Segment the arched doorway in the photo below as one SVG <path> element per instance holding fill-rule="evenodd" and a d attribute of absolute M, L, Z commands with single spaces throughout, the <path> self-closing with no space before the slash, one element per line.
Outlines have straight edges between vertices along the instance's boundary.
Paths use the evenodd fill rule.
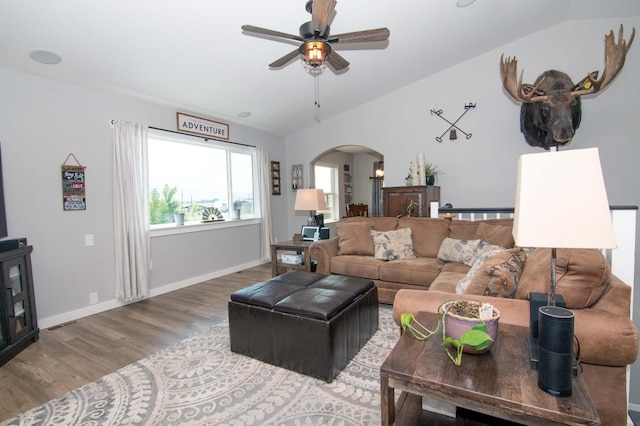
<path fill-rule="evenodd" d="M 381 188 L 384 176 L 380 171 L 376 174 L 376 167 L 383 172 L 384 155 L 368 147 L 357 145 L 341 145 L 328 150 L 320 154 L 310 162 L 310 176 L 312 186 L 318 188 L 321 182 L 316 182 L 316 166 L 330 168 L 335 170 L 336 176 L 332 193 L 335 198 L 335 221 L 346 214 L 346 206 L 351 203 L 369 204 L 369 216 L 382 216 Z M 326 181 L 321 185 L 327 185 Z"/>

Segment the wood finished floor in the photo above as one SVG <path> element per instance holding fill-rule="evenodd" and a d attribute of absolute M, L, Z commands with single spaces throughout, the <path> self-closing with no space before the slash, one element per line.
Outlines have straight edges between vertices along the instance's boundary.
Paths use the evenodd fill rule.
<path fill-rule="evenodd" d="M 177 342 L 206 329 L 218 322 L 227 319 L 227 304 L 230 294 L 239 289 L 271 277 L 271 264 L 266 264 L 207 281 L 142 301 L 83 318 L 56 328 L 40 330 L 40 339 L 0 368 L 0 421 L 6 420 L 112 372 L 122 367 L 161 350 Z"/>

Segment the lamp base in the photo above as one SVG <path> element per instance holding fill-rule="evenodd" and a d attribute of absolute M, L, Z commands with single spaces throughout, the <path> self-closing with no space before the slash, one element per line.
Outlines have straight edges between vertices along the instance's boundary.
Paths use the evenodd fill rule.
<path fill-rule="evenodd" d="M 307 218 L 307 225 L 310 226 L 315 226 L 316 224 L 316 220 L 313 214 L 313 210 L 309 210 L 309 215 Z"/>

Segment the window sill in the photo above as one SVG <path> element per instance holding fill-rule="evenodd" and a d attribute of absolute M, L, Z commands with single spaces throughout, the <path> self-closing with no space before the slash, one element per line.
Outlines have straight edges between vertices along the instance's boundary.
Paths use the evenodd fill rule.
<path fill-rule="evenodd" d="M 250 218 L 252 219 L 229 220 L 214 222 L 201 223 L 199 222 L 189 222 L 182 226 L 176 226 L 173 224 L 157 225 L 152 229 L 150 231 L 150 237 L 152 238 L 178 234 L 183 234 L 197 232 L 206 232 L 221 229 L 232 228 L 236 227 L 253 225 L 261 223 L 261 218 Z"/>

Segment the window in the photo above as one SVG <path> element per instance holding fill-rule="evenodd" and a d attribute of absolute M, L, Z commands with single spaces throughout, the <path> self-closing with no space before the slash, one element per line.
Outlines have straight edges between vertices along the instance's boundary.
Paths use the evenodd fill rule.
<path fill-rule="evenodd" d="M 315 188 L 323 190 L 327 207 L 327 211 L 321 211 L 324 215 L 325 221 L 335 221 L 339 220 L 339 207 L 338 170 L 337 166 L 321 165 L 314 165 L 315 183 Z"/>
<path fill-rule="evenodd" d="M 175 213 L 181 212 L 185 213 L 185 223 L 199 223 L 204 219 L 221 217 L 227 220 L 256 217 L 257 207 L 255 202 L 256 186 L 256 148 L 211 141 L 202 141 L 180 135 L 167 135 L 150 131 L 148 139 L 150 209 L 150 222 L 152 226 L 173 223 Z M 211 215 L 203 218 L 203 213 L 206 209 Z"/>

